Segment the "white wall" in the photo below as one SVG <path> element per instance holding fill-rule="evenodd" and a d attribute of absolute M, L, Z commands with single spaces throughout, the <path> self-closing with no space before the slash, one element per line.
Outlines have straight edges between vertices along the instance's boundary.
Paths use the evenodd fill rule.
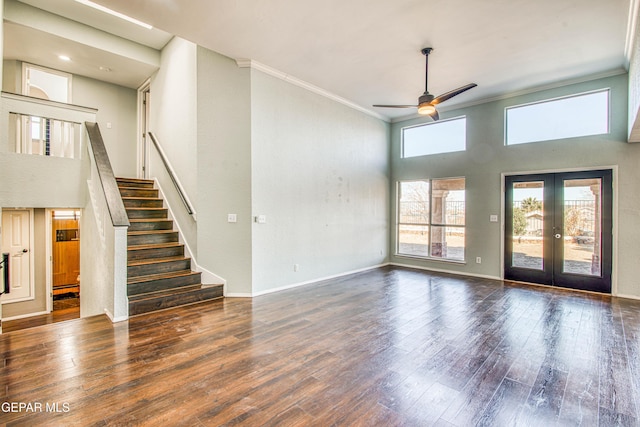
<path fill-rule="evenodd" d="M 388 195 L 388 125 L 382 121 L 260 71 L 251 70 L 252 172 L 252 214 L 267 216 L 264 224 L 253 223 L 253 292 L 257 293 L 382 264 L 387 261 L 389 232 Z"/>
<path fill-rule="evenodd" d="M 99 126 L 110 160 L 115 175 L 119 177 L 135 177 L 137 168 L 137 91 L 132 89 L 76 75 L 72 79 L 73 88 L 72 99 L 74 104 L 85 106 L 97 109 L 96 119 Z"/>
<path fill-rule="evenodd" d="M 227 280 L 227 295 L 247 295 L 252 293 L 251 202 L 251 134 L 250 69 L 239 69 L 234 60 L 198 46 L 198 143 L 197 158 L 198 184 L 198 264 Z M 227 216 L 230 212 L 237 215 L 237 223 L 227 223 Z"/>
<path fill-rule="evenodd" d="M 197 212 L 198 188 L 198 176 L 197 101 L 198 97 L 196 45 L 175 36 L 163 49 L 161 55 L 161 69 L 151 78 L 150 97 L 150 130 L 157 138 L 188 197 Z M 150 145 L 150 163 L 148 167 L 148 176 L 156 178 L 164 192 L 165 200 L 170 204 L 184 234 L 184 238 L 195 257 L 198 251 L 198 243 L 196 233 L 197 225 L 184 208 L 164 167 L 154 148 Z"/>
<path fill-rule="evenodd" d="M 614 245 L 614 269 L 617 264 L 617 294 L 640 297 L 640 279 L 637 274 L 637 261 L 640 257 L 640 198 L 636 183 L 640 182 L 640 145 L 627 143 L 627 74 L 562 87 L 443 113 L 442 118 L 467 115 L 467 152 L 443 154 L 400 159 L 400 135 L 402 127 L 423 122 L 425 119 L 415 119 L 393 124 L 391 129 L 392 149 L 392 192 L 395 201 L 395 182 L 402 180 L 466 176 L 467 263 L 463 265 L 437 261 L 418 260 L 392 255 L 391 262 L 464 273 L 498 277 L 502 275 L 501 252 L 501 224 L 488 222 L 491 214 L 502 216 L 501 173 L 546 171 L 618 166 L 618 177 L 615 183 L 614 204 L 618 210 L 613 222 L 617 230 Z M 605 135 L 526 144 L 508 147 L 504 146 L 504 107 L 592 90 L 611 88 L 611 114 L 610 133 Z M 391 241 L 391 252 L 395 253 L 395 229 Z M 482 257 L 482 264 L 476 264 L 473 260 L 478 256 Z M 392 225 L 397 220 L 393 214 Z"/>
<path fill-rule="evenodd" d="M 634 32 L 629 39 L 631 44 L 630 50 L 628 87 L 629 99 L 628 126 L 629 142 L 640 142 L 640 22 L 636 22 L 640 17 L 640 8 L 637 1 L 632 1 L 631 4 L 636 6 L 635 15 L 633 17 L 635 24 Z M 635 12 L 632 9 L 631 13 Z"/>

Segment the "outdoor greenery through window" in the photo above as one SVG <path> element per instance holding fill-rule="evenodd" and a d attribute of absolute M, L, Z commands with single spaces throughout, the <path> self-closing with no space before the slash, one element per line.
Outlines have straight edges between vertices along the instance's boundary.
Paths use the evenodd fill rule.
<path fill-rule="evenodd" d="M 524 105 L 505 108 L 505 131 L 506 145 L 512 145 L 593 135 L 605 134 L 609 132 L 609 90 L 598 91 Z"/>
<path fill-rule="evenodd" d="M 434 258 L 461 261 L 465 261 L 465 178 L 447 178 L 438 179 L 398 182 L 398 208 L 397 251 L 398 255 L 404 255 L 427 258 Z"/>
<path fill-rule="evenodd" d="M 466 117 L 462 117 L 454 119 L 423 124 L 402 129 L 402 157 L 405 158 L 449 152 L 465 151 L 466 147 Z"/>

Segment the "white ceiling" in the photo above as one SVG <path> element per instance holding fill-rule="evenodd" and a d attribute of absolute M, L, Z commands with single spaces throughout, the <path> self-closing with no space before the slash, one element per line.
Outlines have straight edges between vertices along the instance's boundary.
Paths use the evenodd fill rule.
<path fill-rule="evenodd" d="M 439 109 L 490 98 L 555 83 L 623 69 L 626 65 L 627 37 L 630 0 L 325 0 L 312 2 L 307 0 L 233 1 L 223 0 L 94 0 L 99 3 L 233 58 L 254 60 L 391 118 L 406 116 L 414 111 L 373 108 L 371 104 L 415 104 L 424 89 L 424 59 L 419 50 L 429 45 L 435 49 L 430 57 L 429 92 L 437 95 L 471 82 L 478 83 L 477 87 L 442 104 Z M 28 3 L 131 39 L 139 36 L 123 33 L 124 22 L 92 11 L 71 0 L 22 0 Z M 139 43 L 150 45 L 154 43 L 137 39 Z"/>

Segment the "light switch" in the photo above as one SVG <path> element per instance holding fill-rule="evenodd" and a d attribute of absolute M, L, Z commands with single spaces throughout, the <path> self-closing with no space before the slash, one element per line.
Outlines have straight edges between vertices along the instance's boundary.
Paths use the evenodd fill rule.
<path fill-rule="evenodd" d="M 231 223 L 236 223 L 237 221 L 237 214 L 228 214 L 228 222 Z"/>

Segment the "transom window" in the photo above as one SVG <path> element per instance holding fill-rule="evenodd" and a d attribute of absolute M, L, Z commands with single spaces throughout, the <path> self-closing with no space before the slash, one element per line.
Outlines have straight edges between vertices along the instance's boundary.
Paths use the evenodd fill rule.
<path fill-rule="evenodd" d="M 23 66 L 23 94 L 25 95 L 53 101 L 65 103 L 71 103 L 71 91 L 72 77 L 70 74 L 59 71 L 24 63 Z"/>
<path fill-rule="evenodd" d="M 434 258 L 461 261 L 465 261 L 465 177 L 410 181 L 398 182 L 397 254 L 425 258 Z"/>
<path fill-rule="evenodd" d="M 408 127 L 402 129 L 402 157 L 406 158 L 427 155 L 452 152 L 465 151 L 466 147 L 466 116 L 454 119 L 424 124 Z"/>
<path fill-rule="evenodd" d="M 506 145 L 512 145 L 585 136 L 609 133 L 609 89 L 586 93 L 529 104 L 505 108 L 505 137 Z"/>

